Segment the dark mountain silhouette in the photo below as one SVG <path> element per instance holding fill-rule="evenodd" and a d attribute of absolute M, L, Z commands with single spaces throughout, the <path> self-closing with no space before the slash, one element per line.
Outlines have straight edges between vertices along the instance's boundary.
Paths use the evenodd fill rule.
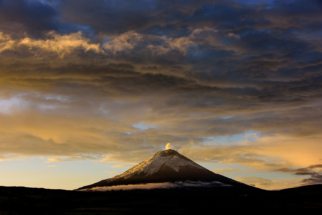
<path fill-rule="evenodd" d="M 182 155 L 174 150 L 170 149 L 168 150 L 160 151 L 153 156 L 136 165 L 125 172 L 112 178 L 106 179 L 93 184 L 76 189 L 78 190 L 91 189 L 89 188 L 121 185 L 140 184 L 150 183 L 171 182 L 197 182 L 206 182 L 212 182 L 210 186 L 225 187 L 232 187 L 240 189 L 258 189 L 236 181 L 208 170 Z M 209 186 L 209 183 L 206 185 Z"/>
<path fill-rule="evenodd" d="M 0 214 L 25 215 L 25 214 L 40 215 L 46 215 L 69 214 L 77 215 L 104 214 L 209 214 L 209 210 L 219 213 L 229 214 L 244 211 L 251 214 L 257 214 L 262 211 L 276 213 L 280 211 L 294 213 L 300 211 L 311 214 L 318 214 L 322 208 L 321 200 L 322 192 L 322 185 L 312 185 L 275 191 L 235 189 L 231 187 L 214 187 L 179 189 L 163 189 L 141 190 L 118 191 L 108 192 L 85 192 L 61 190 L 55 190 L 39 188 L 15 187 L 4 187 L 0 186 Z M 234 189 L 227 193 L 227 189 Z"/>

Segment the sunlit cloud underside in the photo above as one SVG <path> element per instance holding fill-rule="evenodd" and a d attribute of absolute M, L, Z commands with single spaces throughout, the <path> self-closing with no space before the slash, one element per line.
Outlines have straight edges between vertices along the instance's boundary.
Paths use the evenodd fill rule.
<path fill-rule="evenodd" d="M 261 188 L 278 189 L 322 182 L 321 170 L 322 86 L 322 61 L 321 18 L 322 6 L 319 1 L 193 1 L 183 3 L 179 1 L 122 1 L 122 4 L 114 1 L 79 1 L 19 0 L 17 4 L 7 0 L 1 0 L 0 5 L 0 159 L 0 165 L 12 165 L 12 171 L 22 171 L 10 162 L 31 162 L 35 159 L 44 164 L 52 172 L 68 163 L 90 161 L 93 165 L 76 171 L 86 172 L 93 168 L 103 173 L 101 166 L 111 173 L 105 178 L 118 174 L 113 166 L 123 167 L 122 171 L 164 149 L 169 142 L 178 152 L 199 163 L 206 163 L 213 171 Z M 62 182 L 61 188 L 74 189 L 73 185 L 66 185 Z M 9 178 L 0 182 L 8 185 Z M 41 186 L 52 187 L 49 182 Z M 89 178 L 89 184 L 96 180 Z M 243 168 L 247 169 L 246 176 Z"/>

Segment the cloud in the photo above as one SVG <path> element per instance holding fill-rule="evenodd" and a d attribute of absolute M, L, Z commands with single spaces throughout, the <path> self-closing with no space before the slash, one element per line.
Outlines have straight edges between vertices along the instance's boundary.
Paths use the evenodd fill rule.
<path fill-rule="evenodd" d="M 79 190 L 82 191 L 101 191 L 122 190 L 127 190 L 148 189 L 171 189 L 175 188 L 194 187 L 228 187 L 232 185 L 230 185 L 215 181 L 211 182 L 191 182 L 187 181 L 189 182 L 176 182 L 172 183 L 168 182 L 164 183 L 149 183 L 145 184 L 125 185 L 114 186 L 104 187 L 94 187 L 94 188 Z"/>
<path fill-rule="evenodd" d="M 18 40 L 14 40 L 8 35 L 6 35 L 2 32 L 0 32 L 0 53 L 7 50 L 11 50 L 18 49 L 24 46 L 28 47 L 31 52 L 37 56 L 37 48 L 45 52 L 53 52 L 57 53 L 60 57 L 64 57 L 64 55 L 69 54 L 76 49 L 84 49 L 85 52 L 91 50 L 95 52 L 101 52 L 99 44 L 90 44 L 88 39 L 83 37 L 81 32 L 73 33 L 66 35 L 60 35 L 53 31 L 46 34 L 48 39 L 40 40 L 36 40 L 28 37 Z"/>
<path fill-rule="evenodd" d="M 117 168 L 130 167 L 132 165 L 115 165 L 111 168 Z"/>
<path fill-rule="evenodd" d="M 317 168 L 318 171 L 321 167 L 322 169 L 322 164 L 315 164 L 317 165 L 312 165 L 305 168 L 285 168 L 277 169 L 276 171 L 286 172 L 290 172 L 294 173 L 298 175 L 307 175 L 314 174 Z"/>
<path fill-rule="evenodd" d="M 68 22 L 61 17 L 61 4 L 63 1 L 59 0 L 55 1 L 47 0 L 18 0 L 14 2 L 9 0 L 2 0 L 0 7 L 0 19 L 1 21 L 0 28 L 3 32 L 14 35 L 16 37 L 20 37 L 26 34 L 30 37 L 35 38 L 40 38 L 45 37 L 46 33 L 53 31 L 61 33 L 71 33 L 79 31 L 83 31 L 85 33 L 90 34 L 94 33 L 90 26 L 80 25 Z"/>
<path fill-rule="evenodd" d="M 111 174 L 115 174 L 120 173 L 119 171 L 103 171 Z"/>
<path fill-rule="evenodd" d="M 286 173 L 311 174 L 317 170 L 308 166 L 320 163 L 321 137 L 322 51 L 320 8 L 317 2 L 304 3 L 300 1 L 276 2 L 208 1 L 190 1 L 183 4 L 179 1 L 124 1 L 120 4 L 113 1 L 21 1 L 15 4 L 10 1 L 1 1 L 0 16 L 0 137 L 1 157 L 46 156 L 50 158 L 47 162 L 56 162 L 83 159 L 94 159 L 103 162 L 115 162 L 135 164 L 163 149 L 165 143 L 171 143 L 184 155 L 199 162 L 235 163 L 258 170 L 282 171 Z M 142 129 L 134 126 L 143 122 L 154 127 L 149 129 Z"/>
<path fill-rule="evenodd" d="M 3 51 L 12 49 L 13 45 L 14 47 L 15 42 L 14 39 L 13 41 L 9 35 L 6 35 L 2 32 L 0 32 L 0 52 L 4 52 Z"/>
<path fill-rule="evenodd" d="M 189 49 L 193 47 L 197 47 L 201 45 L 206 45 L 217 46 L 223 49 L 227 49 L 219 40 L 217 37 L 218 30 L 212 28 L 206 27 L 201 28 L 197 28 L 192 30 L 189 35 L 176 38 L 169 37 L 165 36 L 146 34 L 140 33 L 133 31 L 129 31 L 119 35 L 105 38 L 106 42 L 104 42 L 102 46 L 106 52 L 110 52 L 116 55 L 132 54 L 134 52 L 139 52 L 144 55 L 146 52 L 150 53 L 154 56 L 163 55 L 173 52 L 177 51 L 178 54 L 185 55 L 187 54 Z"/>
<path fill-rule="evenodd" d="M 317 173 L 312 173 L 310 178 L 305 179 L 301 182 L 304 183 L 306 185 L 322 184 L 322 173 L 321 171 Z"/>
<path fill-rule="evenodd" d="M 227 34 L 229 35 L 227 36 L 232 37 L 238 39 L 240 38 L 240 35 L 235 34 L 231 32 Z"/>
<path fill-rule="evenodd" d="M 71 156 L 59 158 L 47 158 L 47 162 L 46 160 L 45 163 L 60 162 L 70 161 L 77 160 L 93 159 L 94 159 L 96 158 L 86 155 L 80 155 L 76 156 Z"/>
<path fill-rule="evenodd" d="M 220 169 L 216 169 L 212 170 L 213 172 L 219 174 L 217 173 L 221 174 L 229 172 L 237 172 L 241 170 L 234 168 L 218 168 Z"/>
<path fill-rule="evenodd" d="M 278 180 L 274 180 L 266 179 L 258 177 L 238 177 L 233 179 L 249 185 L 264 189 L 271 190 L 278 190 L 282 189 L 291 188 L 295 187 L 300 186 L 301 182 L 302 179 L 294 179 Z"/>
<path fill-rule="evenodd" d="M 1 23 L 0 28 L 8 32 L 13 32 L 17 33 L 22 30 L 23 31 L 27 31 L 30 33 L 37 31 L 46 30 L 58 30 L 59 26 L 58 16 L 58 12 L 54 5 L 47 2 L 49 1 L 33 1 L 19 0 L 15 2 L 8 0 L 2 0 L 0 7 L 0 17 Z"/>
<path fill-rule="evenodd" d="M 69 34 L 70 35 L 59 35 L 54 32 L 50 32 L 46 35 L 49 37 L 52 37 L 52 39 L 42 40 L 36 40 L 28 38 L 24 38 L 24 39 L 20 41 L 20 45 L 25 45 L 32 49 L 33 48 L 39 48 L 48 51 L 56 52 L 57 53 L 62 57 L 66 54 L 70 53 L 73 50 L 77 48 L 82 48 L 86 51 L 92 50 L 96 52 L 100 51 L 99 45 L 97 44 L 89 44 L 89 39 L 83 38 L 81 32 Z"/>
<path fill-rule="evenodd" d="M 322 182 L 322 165 L 320 164 L 315 164 L 317 165 L 312 165 L 305 168 L 282 168 L 275 171 L 277 171 L 293 173 L 297 175 L 307 175 L 311 177 L 304 179 L 301 181 L 304 185 L 321 184 Z"/>
<path fill-rule="evenodd" d="M 71 0 L 62 2 L 61 6 L 63 13 L 62 15 L 66 21 L 70 23 L 81 24 L 91 26 L 98 31 L 107 34 L 120 34 L 130 30 L 138 31 L 139 30 L 153 28 L 154 26 L 163 27 L 167 27 L 167 25 L 173 25 L 178 28 L 180 24 L 183 26 L 192 22 L 193 24 L 194 12 L 205 4 L 213 4 L 213 1 L 205 0 L 197 2 L 186 2 L 183 6 L 182 2 L 164 1 L 157 0 L 153 1 L 142 0 L 134 2 L 130 1 L 123 1 L 122 5 L 119 4 L 112 1 L 98 1 L 92 2 Z M 86 14 L 86 20 L 81 14 Z M 203 16 L 198 14 L 197 17 Z M 100 7 L 100 11 L 96 9 Z"/>

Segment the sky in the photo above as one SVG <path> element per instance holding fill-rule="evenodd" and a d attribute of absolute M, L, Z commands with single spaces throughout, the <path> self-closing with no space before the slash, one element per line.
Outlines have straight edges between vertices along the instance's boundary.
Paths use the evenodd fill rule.
<path fill-rule="evenodd" d="M 169 142 L 178 152 L 214 172 L 257 187 L 270 190 L 322 183 L 322 2 L 318 0 L 226 0 L 0 0 L 0 185 L 38 187 L 58 189 L 73 189 L 115 176 L 162 150 Z"/>

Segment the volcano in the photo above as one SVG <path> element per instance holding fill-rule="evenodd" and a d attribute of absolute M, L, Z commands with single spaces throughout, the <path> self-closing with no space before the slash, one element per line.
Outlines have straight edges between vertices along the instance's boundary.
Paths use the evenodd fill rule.
<path fill-rule="evenodd" d="M 203 183 L 208 185 L 226 187 L 233 187 L 241 189 L 257 189 L 213 172 L 201 166 L 174 150 L 170 149 L 158 152 L 153 156 L 136 165 L 123 173 L 112 178 L 106 179 L 93 184 L 76 189 L 79 190 L 89 190 L 92 188 L 124 185 L 128 185 L 158 183 L 168 182 L 172 183 L 181 182 L 187 182 L 192 183 L 196 182 Z"/>

